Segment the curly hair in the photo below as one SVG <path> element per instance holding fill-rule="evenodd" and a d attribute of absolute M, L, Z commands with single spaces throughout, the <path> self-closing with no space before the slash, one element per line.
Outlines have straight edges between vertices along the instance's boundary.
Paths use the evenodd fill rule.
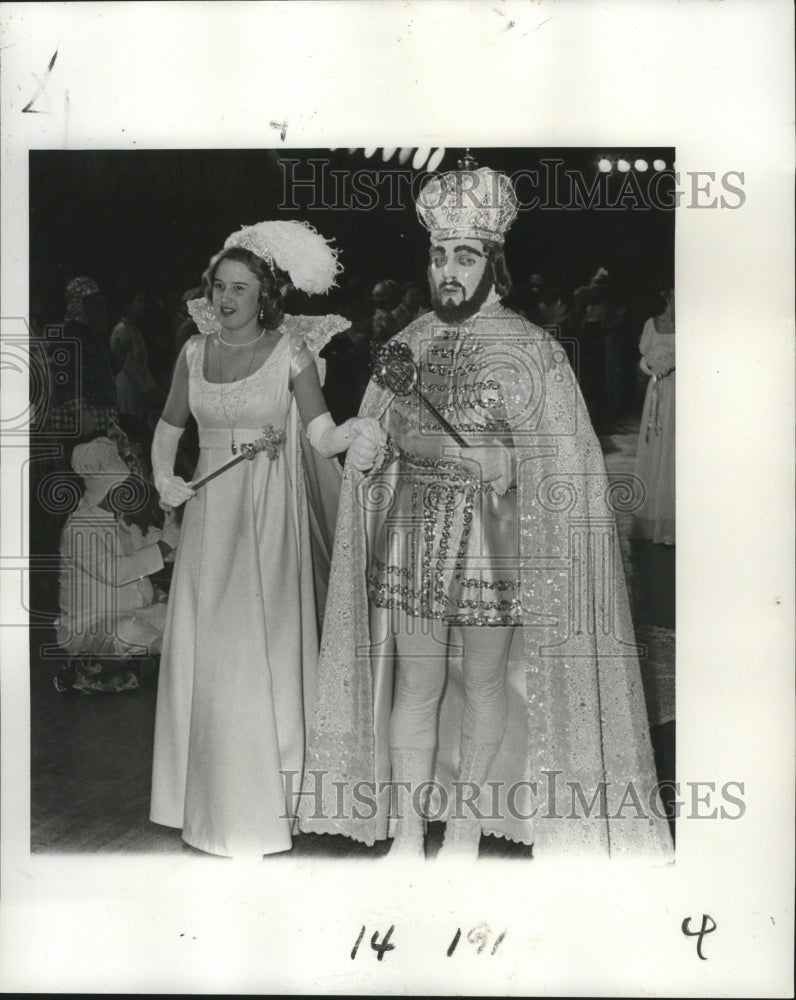
<path fill-rule="evenodd" d="M 212 302 L 212 289 L 218 267 L 224 259 L 244 264 L 260 283 L 260 293 L 259 298 L 261 323 L 268 329 L 277 329 L 282 323 L 284 316 L 284 299 L 290 284 L 289 278 L 285 272 L 268 264 L 261 258 L 247 249 L 240 247 L 231 247 L 221 251 L 212 257 L 202 277 L 202 281 L 205 297 Z"/>
<path fill-rule="evenodd" d="M 492 269 L 495 291 L 501 299 L 509 295 L 513 287 L 513 283 L 506 262 L 503 246 L 493 241 L 483 240 L 483 246 Z"/>

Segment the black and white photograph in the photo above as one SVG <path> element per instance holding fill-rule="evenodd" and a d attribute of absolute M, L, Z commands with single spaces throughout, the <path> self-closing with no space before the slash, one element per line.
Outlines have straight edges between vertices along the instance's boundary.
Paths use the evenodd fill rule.
<path fill-rule="evenodd" d="M 794 18 L 785 4 L 608 4 L 600 16 L 577 3 L 430 3 L 158 4 L 60 4 L 49 21 L 38 3 L 4 5 L 11 57 L 3 71 L 3 351 L 2 988 L 26 992 L 138 992 L 654 995 L 786 996 L 792 984 L 793 702 L 792 472 L 793 246 L 782 160 L 793 166 L 792 99 L 758 50 L 746 117 L 768 102 L 766 118 L 738 118 L 728 38 L 755 32 L 787 75 L 794 59 L 777 37 Z M 716 79 L 689 59 L 708 51 L 725 91 L 709 114 L 683 107 L 676 94 L 709 92 Z M 650 45 L 646 58 L 618 34 L 619 28 Z"/>
<path fill-rule="evenodd" d="M 435 173 L 413 150 L 31 152 L 31 267 L 48 393 L 32 443 L 30 498 L 31 555 L 49 567 L 32 576 L 32 731 L 32 851 L 181 851 L 184 844 L 211 854 L 351 853 L 352 845 L 312 833 L 344 834 L 376 855 L 393 821 L 392 850 L 423 854 L 424 784 L 436 782 L 446 839 L 477 858 L 481 833 L 495 833 L 497 857 L 540 850 L 550 825 L 553 852 L 582 841 L 601 855 L 649 846 L 666 856 L 676 824 L 663 807 L 675 784 L 674 150 L 435 150 Z M 427 342 L 419 369 L 437 375 L 436 340 L 481 341 L 439 384 L 384 396 L 380 421 L 361 408 L 369 383 L 379 387 L 385 348 Z M 340 499 L 367 521 L 373 555 L 351 567 L 333 552 Z M 438 482 L 406 465 L 408 455 L 437 462 L 461 440 L 478 449 L 489 479 L 476 486 L 462 462 L 424 467 L 445 472 Z M 361 670 L 392 693 L 368 714 L 341 699 L 360 679 L 332 673 L 358 656 Z M 572 723 L 570 681 L 559 690 L 553 679 L 578 671 L 582 716 L 570 741 L 532 764 L 532 747 L 557 740 Z M 342 815 L 332 801 L 345 766 L 331 748 L 356 736 L 362 755 Z M 380 820 L 352 815 L 358 798 L 380 795 L 379 775 L 408 794 Z M 371 622 L 344 652 L 355 607 L 341 602 L 360 580 Z M 274 315 L 235 302 L 252 275 L 273 290 Z M 264 453 L 198 487 L 261 437 L 267 425 L 274 442 Z M 290 341 L 318 373 L 304 404 Z M 533 674 L 549 669 L 550 696 L 533 716 Z M 398 404 L 421 441 L 412 452 L 390 413 Z M 453 782 L 461 795 L 486 783 L 494 803 L 455 804 Z M 104 713 L 88 694 L 139 693 Z M 218 220 L 203 210 L 207 190 L 225 193 Z M 359 726 L 390 734 L 385 752 Z M 522 529 L 548 539 L 525 550 Z M 520 205 L 546 204 L 532 224 Z M 94 747 L 110 745 L 117 751 L 100 764 Z M 568 815 L 581 807 L 588 838 Z M 292 523 L 270 506 L 299 508 Z M 554 798 L 574 798 L 561 820 Z M 452 186 L 444 201 L 433 189 L 441 181 Z M 313 779 L 304 781 L 307 738 Z M 280 387 L 257 386 L 269 371 Z M 636 606 L 627 612 L 626 578 Z M 281 343 L 282 367 L 270 360 Z"/>

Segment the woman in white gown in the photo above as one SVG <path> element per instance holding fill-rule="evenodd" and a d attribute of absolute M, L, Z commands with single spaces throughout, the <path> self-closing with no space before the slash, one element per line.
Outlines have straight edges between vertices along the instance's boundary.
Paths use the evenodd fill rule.
<path fill-rule="evenodd" d="M 675 301 L 673 288 L 661 292 L 666 305 L 662 312 L 646 321 L 640 340 L 641 369 L 649 378 L 641 420 L 635 470 L 645 487 L 645 499 L 633 518 L 631 535 L 665 545 L 676 545 L 675 517 Z"/>
<path fill-rule="evenodd" d="M 318 611 L 326 592 L 315 584 L 328 559 L 340 474 L 332 456 L 351 446 L 348 458 L 355 468 L 370 468 L 377 453 L 366 422 L 355 418 L 338 427 L 329 416 L 320 387 L 316 355 L 332 335 L 349 326 L 341 317 L 294 317 L 282 314 L 280 282 L 311 292 L 327 291 L 339 269 L 335 253 L 313 229 L 296 222 L 265 222 L 231 235 L 204 275 L 206 298 L 188 305 L 201 332 L 186 343 L 177 361 L 172 386 L 153 444 L 153 472 L 162 503 L 169 506 L 186 505 L 168 608 L 158 690 L 150 818 L 157 823 L 182 829 L 185 842 L 204 851 L 225 856 L 262 855 L 290 849 L 303 766 L 304 722 L 312 704 L 318 644 Z M 196 491 L 172 473 L 176 447 L 190 411 L 198 422 L 201 451 L 195 481 L 230 461 L 244 445 L 266 436 L 275 450 L 243 461 Z"/>

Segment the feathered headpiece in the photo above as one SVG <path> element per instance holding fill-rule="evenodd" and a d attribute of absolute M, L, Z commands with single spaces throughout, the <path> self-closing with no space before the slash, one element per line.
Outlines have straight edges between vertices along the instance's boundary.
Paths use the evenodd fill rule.
<path fill-rule="evenodd" d="M 287 273 L 293 285 L 298 289 L 311 294 L 322 294 L 328 292 L 336 283 L 336 277 L 343 269 L 337 259 L 338 251 L 310 225 L 304 222 L 292 220 L 288 221 L 265 221 L 242 229 L 231 234 L 224 243 L 224 249 L 235 247 L 245 248 L 272 265 Z"/>

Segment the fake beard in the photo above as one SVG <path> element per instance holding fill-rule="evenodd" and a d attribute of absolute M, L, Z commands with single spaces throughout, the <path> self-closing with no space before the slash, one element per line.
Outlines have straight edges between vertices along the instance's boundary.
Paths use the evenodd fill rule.
<path fill-rule="evenodd" d="M 445 295 L 429 276 L 429 283 L 433 310 L 438 318 L 444 323 L 459 324 L 477 313 L 489 295 L 494 283 L 494 277 L 491 263 L 489 263 L 471 296 L 456 305 L 442 303 Z"/>

